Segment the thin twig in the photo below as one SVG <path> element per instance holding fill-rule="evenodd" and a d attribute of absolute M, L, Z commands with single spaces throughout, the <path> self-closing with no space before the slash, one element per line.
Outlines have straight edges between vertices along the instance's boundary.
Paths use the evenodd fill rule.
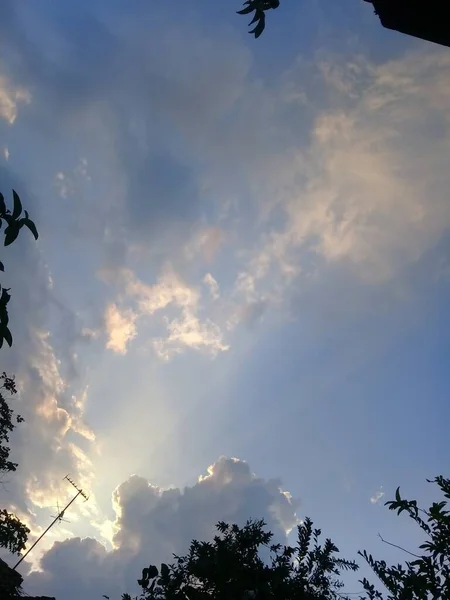
<path fill-rule="evenodd" d="M 418 555 L 396 544 L 390 542 L 386 540 L 382 537 L 380 533 L 378 533 L 378 535 L 383 542 L 389 545 L 399 549 L 417 558 L 421 558 L 422 557 Z"/>

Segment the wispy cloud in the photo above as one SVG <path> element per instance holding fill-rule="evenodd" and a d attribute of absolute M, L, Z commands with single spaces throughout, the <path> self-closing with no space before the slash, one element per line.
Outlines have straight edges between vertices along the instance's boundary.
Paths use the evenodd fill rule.
<path fill-rule="evenodd" d="M 370 501 L 372 504 L 376 504 L 385 496 L 385 492 L 384 492 L 381 487 L 374 495 L 370 497 Z"/>
<path fill-rule="evenodd" d="M 212 273 L 207 273 L 203 279 L 204 283 L 208 286 L 212 299 L 215 300 L 219 299 L 220 296 L 219 285 L 215 278 L 210 274 Z"/>
<path fill-rule="evenodd" d="M 120 354 L 125 354 L 127 350 L 127 345 L 137 336 L 136 321 L 137 315 L 130 309 L 121 311 L 115 303 L 107 306 L 105 313 L 105 326 L 107 337 L 106 347 L 111 350 Z"/>
<path fill-rule="evenodd" d="M 124 354 L 126 345 L 137 333 L 136 320 L 152 317 L 157 313 L 161 313 L 163 317 L 162 321 L 167 332 L 165 336 L 157 335 L 153 337 L 152 344 L 158 356 L 166 360 L 188 348 L 206 351 L 214 355 L 230 348 L 223 341 L 220 327 L 209 318 L 201 318 L 200 313 L 201 289 L 188 285 L 170 266 L 166 266 L 155 284 L 148 284 L 139 279 L 131 270 L 123 270 L 118 273 L 110 274 L 106 273 L 102 276 L 119 283 L 122 290 L 123 302 L 132 303 L 134 310 L 127 309 L 119 315 L 116 304 L 113 313 L 109 307 L 110 315 L 109 323 L 113 326 L 107 327 L 109 336 L 108 347 Z M 111 331 L 116 330 L 116 343 L 112 344 Z M 175 310 L 180 316 L 169 317 L 166 313 Z"/>
<path fill-rule="evenodd" d="M 0 73 L 0 117 L 6 120 L 12 126 L 16 120 L 18 113 L 19 104 L 29 104 L 31 101 L 31 94 L 24 88 L 20 86 L 16 86 L 11 80 L 4 75 Z"/>

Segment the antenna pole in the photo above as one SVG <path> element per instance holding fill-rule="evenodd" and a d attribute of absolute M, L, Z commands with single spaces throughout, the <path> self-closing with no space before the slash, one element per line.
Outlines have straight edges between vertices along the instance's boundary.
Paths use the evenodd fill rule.
<path fill-rule="evenodd" d="M 15 570 L 18 566 L 31 551 L 39 542 L 46 534 L 61 516 L 68 508 L 80 495 L 85 498 L 87 502 L 88 498 L 81 488 L 78 488 L 72 480 L 67 476 L 63 479 L 67 479 L 77 491 L 74 497 L 69 502 L 65 507 L 54 519 L 42 534 L 38 538 L 19 560 L 12 569 Z"/>

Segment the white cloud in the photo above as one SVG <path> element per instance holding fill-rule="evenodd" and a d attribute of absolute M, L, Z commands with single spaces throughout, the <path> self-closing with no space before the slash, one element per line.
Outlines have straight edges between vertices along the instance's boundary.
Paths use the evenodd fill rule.
<path fill-rule="evenodd" d="M 262 208 L 259 240 L 253 243 L 242 269 L 235 280 L 235 293 L 244 303 L 262 301 L 273 303 L 285 299 L 287 290 L 305 290 L 329 267 L 345 268 L 362 284 L 390 283 L 431 249 L 450 227 L 450 205 L 448 198 L 450 175 L 446 162 L 450 147 L 448 120 L 450 101 L 450 56 L 442 50 L 432 52 L 419 52 L 378 66 L 361 57 L 346 63 L 336 57 L 318 65 L 324 87 L 332 99 L 331 107 L 323 102 L 314 107 L 314 90 L 308 98 L 308 109 L 314 114 L 309 145 L 291 144 L 281 155 L 283 164 L 278 175 L 263 170 L 258 174 Z M 304 115 L 306 110 L 304 96 L 300 93 L 288 98 L 290 109 Z M 291 92 L 303 79 L 298 69 L 285 75 L 285 88 Z"/>
<path fill-rule="evenodd" d="M 137 336 L 136 321 L 137 316 L 131 309 L 121 310 L 116 304 L 112 303 L 107 306 L 104 317 L 105 323 L 105 328 L 108 338 L 106 343 L 106 347 L 111 350 L 120 354 L 126 354 L 128 344 Z"/>
<path fill-rule="evenodd" d="M 11 125 L 13 125 L 17 117 L 19 104 L 29 104 L 31 101 L 31 94 L 25 89 L 12 83 L 5 75 L 0 74 L 0 117 L 7 121 Z"/>
<path fill-rule="evenodd" d="M 132 331 L 129 319 L 126 323 L 116 316 L 119 328 L 123 327 L 134 336 L 136 333 L 135 320 L 151 317 L 160 310 L 164 315 L 164 322 L 167 334 L 163 336 L 152 336 L 152 344 L 158 356 L 166 360 L 188 348 L 206 351 L 214 356 L 218 353 L 228 350 L 229 346 L 224 343 L 220 327 L 209 318 L 200 318 L 200 303 L 201 295 L 199 290 L 187 284 L 170 266 L 166 266 L 155 284 L 150 285 L 142 281 L 130 269 L 124 269 L 117 273 L 106 275 L 108 280 L 118 282 L 123 290 L 126 298 L 135 305 L 135 312 L 130 310 L 127 314 L 132 321 Z M 172 309 L 179 310 L 179 316 L 169 317 L 164 313 Z"/>
<path fill-rule="evenodd" d="M 88 162 L 86 158 L 81 158 L 77 165 L 68 173 L 61 171 L 59 171 L 54 175 L 53 186 L 56 190 L 59 196 L 66 199 L 70 196 L 73 196 L 79 187 L 80 182 L 91 182 L 91 177 L 88 171 Z"/>
<path fill-rule="evenodd" d="M 209 287 L 210 294 L 213 300 L 215 300 L 219 299 L 220 295 L 219 285 L 215 278 L 210 274 L 212 273 L 207 273 L 203 279 L 204 283 Z"/>
<path fill-rule="evenodd" d="M 183 347 L 187 347 L 198 350 L 205 350 L 213 356 L 228 350 L 229 346 L 223 343 L 223 337 L 219 326 L 214 323 L 209 319 L 200 321 L 193 310 L 186 308 L 182 311 L 181 317 L 170 321 L 166 320 L 169 335 L 167 337 L 154 340 L 154 346 L 159 356 L 167 360 L 174 354 L 179 353 Z"/>
<path fill-rule="evenodd" d="M 192 539 L 211 539 L 216 523 L 221 520 L 243 525 L 248 518 L 264 518 L 278 540 L 285 541 L 287 533 L 299 522 L 295 511 L 298 503 L 286 492 L 282 490 L 278 480 L 266 480 L 256 477 L 245 462 L 223 457 L 209 467 L 206 475 L 199 477 L 198 482 L 183 489 L 176 488 L 164 489 L 149 483 L 145 478 L 134 475 L 115 489 L 112 499 L 116 518 L 110 526 L 103 522 L 101 529 L 111 535 L 114 549 L 108 553 L 100 542 L 91 538 L 76 538 L 56 543 L 42 558 L 39 573 L 32 573 L 25 581 L 25 588 L 28 593 L 62 596 L 68 600 L 105 595 L 113 596 L 125 591 L 133 592 L 142 568 L 152 562 L 171 561 L 173 553 L 185 553 Z"/>
<path fill-rule="evenodd" d="M 8 161 L 10 156 L 10 153 L 8 147 L 4 147 L 3 153 L 6 161 Z"/>
<path fill-rule="evenodd" d="M 53 185 L 60 197 L 66 199 L 70 196 L 74 194 L 74 187 L 72 179 L 63 172 L 61 171 L 55 174 Z"/>
<path fill-rule="evenodd" d="M 13 341 L 12 347 L 2 353 L 2 370 L 16 377 L 18 394 L 11 398 L 10 406 L 26 420 L 19 424 L 12 439 L 12 459 L 19 464 L 18 469 L 7 481 L 7 493 L 2 499 L 4 507 L 15 506 L 18 514 L 31 525 L 32 536 L 42 530 L 42 508 L 53 505 L 57 496 L 62 503 L 71 495 L 61 480 L 69 471 L 81 486 L 89 487 L 93 475 L 89 455 L 96 442 L 94 433 L 85 421 L 83 402 L 77 400 L 80 381 L 75 345 L 81 338 L 77 323 L 71 319 L 71 312 L 62 302 L 58 302 L 48 276 L 48 269 L 39 248 L 31 236 L 21 234 L 8 255 L 4 276 L 13 291 L 9 309 Z M 33 214 L 37 212 L 38 202 L 31 208 L 29 199 L 33 197 L 22 182 L 12 179 L 5 170 L 1 174 L 6 189 L 19 189 L 26 208 Z M 51 307 L 54 326 L 61 318 L 64 322 L 64 335 L 61 342 L 56 325 L 52 335 L 48 330 L 47 316 Z"/>
<path fill-rule="evenodd" d="M 88 162 L 87 158 L 83 157 L 82 157 L 77 165 L 74 170 L 74 174 L 85 179 L 85 180 L 89 182 L 91 181 L 91 177 L 88 170 Z"/>
<path fill-rule="evenodd" d="M 372 504 L 376 504 L 384 497 L 385 493 L 384 490 L 383 492 L 381 487 L 374 495 L 370 497 L 370 501 Z"/>

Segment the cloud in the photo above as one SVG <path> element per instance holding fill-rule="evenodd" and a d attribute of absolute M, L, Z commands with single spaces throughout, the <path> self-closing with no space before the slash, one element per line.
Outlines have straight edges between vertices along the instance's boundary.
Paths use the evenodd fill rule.
<path fill-rule="evenodd" d="M 63 199 L 67 199 L 71 195 L 73 195 L 74 191 L 73 183 L 71 179 L 61 171 L 55 175 L 54 180 L 54 186 L 58 193 Z"/>
<path fill-rule="evenodd" d="M 229 346 L 223 343 L 221 329 L 208 318 L 201 322 L 193 310 L 185 307 L 180 318 L 174 319 L 172 321 L 166 320 L 169 335 L 165 338 L 160 338 L 154 341 L 154 346 L 158 355 L 165 359 L 169 359 L 174 354 L 181 352 L 184 347 L 187 347 L 198 350 L 205 350 L 213 356 L 228 350 Z"/>
<path fill-rule="evenodd" d="M 91 182 L 91 177 L 88 171 L 88 162 L 86 158 L 81 158 L 77 165 L 68 173 L 61 171 L 57 172 L 54 178 L 53 186 L 61 198 L 66 199 L 70 196 L 75 195 L 76 191 L 79 191 L 81 181 L 82 183 Z"/>
<path fill-rule="evenodd" d="M 111 350 L 120 354 L 125 354 L 129 343 L 136 337 L 137 331 L 135 323 L 137 316 L 133 311 L 129 310 L 120 311 L 117 305 L 113 303 L 107 306 L 105 313 L 105 327 L 108 338 L 106 343 L 106 347 Z"/>
<path fill-rule="evenodd" d="M 108 552 L 100 542 L 92 538 L 75 538 L 56 543 L 43 557 L 40 564 L 41 572 L 33 572 L 24 580 L 27 593 L 63 596 L 68 600 L 84 597 L 99 597 L 103 594 L 114 596 L 124 591 L 133 592 L 143 566 L 162 561 L 171 561 L 173 553 L 186 553 L 191 539 L 211 539 L 215 524 L 220 520 L 242 524 L 249 518 L 264 518 L 278 540 L 285 541 L 287 532 L 297 525 L 296 508 L 298 504 L 288 493 L 283 491 L 279 481 L 260 479 L 252 473 L 247 463 L 240 460 L 222 457 L 207 469 L 207 473 L 199 478 L 197 483 L 182 489 L 176 488 L 162 489 L 148 482 L 145 478 L 134 475 L 115 489 L 112 499 L 115 514 L 113 543 L 114 549 Z"/>
<path fill-rule="evenodd" d="M 18 115 L 18 108 L 20 104 L 29 104 L 31 101 L 31 94 L 25 89 L 12 83 L 6 76 L 0 73 L 0 117 L 7 121 L 11 125 L 13 125 Z"/>
<path fill-rule="evenodd" d="M 372 504 L 376 504 L 384 497 L 385 493 L 385 492 L 382 491 L 382 488 L 380 488 L 374 495 L 370 497 L 370 501 Z"/>
<path fill-rule="evenodd" d="M 225 241 L 225 235 L 223 230 L 218 227 L 201 227 L 199 230 L 188 243 L 185 248 L 186 257 L 190 260 L 198 258 L 199 256 L 208 263 L 211 263 L 215 258 L 220 247 Z"/>
<path fill-rule="evenodd" d="M 351 59 L 335 56 L 318 62 L 315 85 L 309 91 L 305 83 L 305 60 L 283 74 L 285 90 L 279 90 L 280 112 L 275 118 L 284 123 L 286 106 L 299 118 L 311 118 L 310 140 L 308 144 L 300 136 L 281 151 L 279 173 L 262 170 L 258 173 L 261 206 L 258 238 L 248 248 L 235 281 L 235 293 L 242 306 L 260 301 L 271 306 L 285 304 L 292 294 L 303 295 L 316 287 L 322 289 L 321 303 L 337 301 L 339 281 L 353 287 L 392 285 L 434 247 L 450 228 L 450 206 L 448 199 L 450 176 L 444 162 L 450 147 L 448 132 L 448 108 L 450 104 L 450 57 L 443 51 L 416 52 L 383 64 L 376 64 L 361 56 Z M 329 282 L 328 292 L 323 294 L 322 281 L 325 277 Z M 343 294 L 348 301 L 348 286 Z"/>
<path fill-rule="evenodd" d="M 203 281 L 209 288 L 210 294 L 213 300 L 215 300 L 219 299 L 220 295 L 219 287 L 218 283 L 214 277 L 209 273 L 207 273 L 203 279 Z"/>
<path fill-rule="evenodd" d="M 119 285 L 121 290 L 120 295 L 133 306 L 133 310 L 127 309 L 120 314 L 115 304 L 110 306 L 106 327 L 108 335 L 108 347 L 121 353 L 125 352 L 127 342 L 135 336 L 137 331 L 135 323 L 138 319 L 148 319 L 160 311 L 164 314 L 163 322 L 167 335 L 151 335 L 152 344 L 158 356 L 166 360 L 188 348 L 206 351 L 214 356 L 218 353 L 228 350 L 229 346 L 224 343 L 220 327 L 209 318 L 201 318 L 200 313 L 201 291 L 185 282 L 173 269 L 170 265 L 166 265 L 156 283 L 150 285 L 142 281 L 130 269 L 122 269 L 119 273 L 103 272 L 103 278 Z M 166 313 L 173 310 L 177 311 L 179 316 L 168 317 Z M 111 331 L 115 332 L 117 343 L 112 342 Z"/>
<path fill-rule="evenodd" d="M 9 310 L 13 342 L 12 348 L 2 349 L 2 370 L 15 375 L 19 394 L 11 399 L 11 407 L 26 420 L 19 425 L 11 438 L 13 460 L 19 464 L 18 470 L 5 483 L 7 492 L 2 499 L 4 507 L 14 506 L 16 511 L 31 527 L 33 533 L 41 533 L 39 508 L 54 505 L 56 496 L 62 503 L 71 494 L 60 481 L 69 471 L 80 485 L 87 486 L 93 477 L 92 467 L 88 454 L 95 444 L 95 435 L 84 419 L 84 408 L 79 387 L 83 383 L 80 377 L 76 348 L 82 339 L 81 330 L 68 307 L 58 301 L 40 246 L 25 229 L 4 257 L 5 272 L 2 276 L 2 284 L 11 287 L 12 293 Z M 0 168 L 0 188 L 4 192 L 13 188 L 18 190 L 27 209 L 39 225 L 39 202 L 21 181 L 4 168 Z M 61 317 L 64 321 L 64 336 L 58 336 L 56 325 L 53 336 L 48 330 L 47 315 L 51 309 L 54 326 Z"/>
<path fill-rule="evenodd" d="M 281 307 L 329 329 L 357 307 L 382 306 L 384 288 L 393 284 L 432 247 L 449 227 L 448 113 L 450 81 L 448 52 L 419 52 L 380 65 L 361 57 L 317 55 L 306 69 L 302 59 L 279 75 L 254 73 L 250 51 L 226 27 L 213 30 L 190 21 L 171 26 L 170 13 L 157 14 L 146 2 L 137 3 L 132 14 L 124 14 L 118 2 L 94 9 L 79 3 L 47 12 L 31 5 L 26 20 L 14 2 L 7 0 L 0 7 L 0 45 L 4 56 L 15 56 L 0 79 L 0 112 L 13 138 L 7 140 L 14 168 L 27 170 L 36 211 L 43 233 L 40 245 L 10 249 L 16 273 L 11 277 L 15 346 L 4 364 L 19 376 L 26 422 L 15 441 L 20 469 L 11 484 L 11 501 L 39 528 L 35 518 L 39 507 L 62 500 L 59 479 L 68 472 L 88 487 L 94 476 L 92 463 L 96 437 L 85 421 L 83 361 L 91 362 L 94 387 L 102 394 L 101 376 L 87 343 L 98 339 L 101 322 L 106 347 L 123 354 L 137 335 L 164 360 L 192 348 L 216 357 L 229 348 L 237 326 L 268 322 L 271 309 Z M 72 552 L 86 569 L 87 589 L 122 571 L 110 557 L 132 552 L 122 541 L 111 556 L 95 540 L 71 540 L 53 548 L 40 581 L 57 581 L 57 562 Z M 119 528 L 138 554 L 144 543 L 129 514 Z M 150 495 L 164 513 L 163 495 L 138 479 L 133 497 Z M 48 191 L 55 174 L 61 174 L 59 192 L 70 200 L 63 202 Z M 111 274 L 106 289 L 94 275 L 102 268 Z M 223 464 L 209 481 L 227 480 L 227 469 Z M 109 521 L 97 524 L 109 537 L 114 527 Z M 134 581 L 142 556 L 125 576 Z M 1 189 L 10 189 L 12 181 L 1 173 Z M 83 552 L 92 558 L 92 569 L 84 564 Z M 95 398 L 96 411 L 103 412 L 102 398 Z M 31 90 L 32 102 L 21 112 L 29 98 L 23 90 Z M 45 260 L 51 262 L 53 287 Z M 27 31 L 34 18 L 41 25 Z"/>

